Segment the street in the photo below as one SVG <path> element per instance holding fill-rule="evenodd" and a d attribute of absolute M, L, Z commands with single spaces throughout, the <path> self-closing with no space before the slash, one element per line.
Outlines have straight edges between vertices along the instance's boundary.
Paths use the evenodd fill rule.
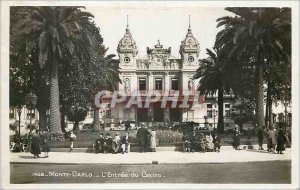
<path fill-rule="evenodd" d="M 198 183 L 257 183 L 284 184 L 291 183 L 291 161 L 264 161 L 262 162 L 251 162 L 229 163 L 205 163 L 183 164 L 108 164 L 71 164 L 15 163 L 10 163 L 11 171 L 11 175 L 10 179 L 12 184 L 61 183 Z"/>

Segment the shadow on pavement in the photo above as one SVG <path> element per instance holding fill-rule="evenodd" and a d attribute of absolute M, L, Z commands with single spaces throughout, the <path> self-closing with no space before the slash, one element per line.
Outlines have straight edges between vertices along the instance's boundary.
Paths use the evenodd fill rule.
<path fill-rule="evenodd" d="M 249 149 L 245 151 L 260 153 L 271 154 L 273 153 L 270 153 L 266 150 L 259 150 Z"/>

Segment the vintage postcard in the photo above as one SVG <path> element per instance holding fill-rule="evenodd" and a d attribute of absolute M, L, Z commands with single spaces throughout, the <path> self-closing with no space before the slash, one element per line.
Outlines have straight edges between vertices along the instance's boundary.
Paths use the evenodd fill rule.
<path fill-rule="evenodd" d="M 299 189 L 299 78 L 299 2 L 295 1 L 100 1 L 54 1 L 1 1 L 1 8 L 1 155 L 1 189 L 221 189 Z"/>

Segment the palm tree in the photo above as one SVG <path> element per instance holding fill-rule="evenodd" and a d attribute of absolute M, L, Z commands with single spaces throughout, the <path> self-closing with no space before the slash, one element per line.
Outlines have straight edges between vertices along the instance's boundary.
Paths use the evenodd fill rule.
<path fill-rule="evenodd" d="M 233 57 L 237 58 L 237 62 L 233 62 L 233 65 L 248 62 L 253 62 L 255 69 L 255 81 L 256 89 L 255 94 L 257 123 L 260 127 L 264 126 L 264 95 L 263 90 L 264 79 L 263 72 L 265 68 L 265 64 L 270 60 L 282 60 L 286 61 L 289 60 L 289 46 L 286 42 L 286 36 L 285 32 L 290 29 L 290 21 L 287 15 L 288 9 L 274 8 L 226 8 L 225 10 L 235 14 L 237 16 L 227 16 L 217 19 L 218 24 L 217 27 L 224 26 L 224 28 L 218 33 L 215 46 L 217 47 L 221 47 L 227 50 L 228 57 Z M 280 61 L 276 61 L 274 63 L 278 62 Z"/>
<path fill-rule="evenodd" d="M 28 44 L 28 51 L 35 46 L 38 47 L 39 55 L 39 64 L 42 69 L 47 65 L 50 73 L 50 130 L 55 133 L 61 133 L 61 127 L 59 105 L 60 107 L 59 98 L 58 71 L 58 66 L 60 59 L 66 56 L 77 54 L 81 59 L 84 55 L 82 53 L 86 53 L 85 49 L 79 45 L 88 43 L 82 43 L 82 41 L 87 41 L 90 39 L 81 32 L 83 23 L 88 23 L 91 17 L 94 17 L 90 13 L 81 11 L 80 7 L 28 7 L 28 11 L 21 11 L 17 13 L 23 16 L 18 20 L 15 28 L 14 29 L 13 39 L 17 39 L 16 41 L 26 40 Z"/>
<path fill-rule="evenodd" d="M 198 89 L 199 90 L 203 92 L 204 91 L 209 94 L 213 94 L 218 93 L 218 123 L 217 128 L 219 132 L 223 132 L 224 130 L 224 120 L 223 111 L 224 91 L 229 92 L 230 88 L 229 89 L 227 79 L 226 66 L 225 61 L 221 51 L 215 48 L 214 47 L 214 52 L 208 49 L 206 49 L 208 57 L 208 58 L 200 60 L 200 66 L 197 70 L 196 73 L 193 78 L 195 79 L 199 79 L 200 78 Z"/>
<path fill-rule="evenodd" d="M 116 56 L 112 54 L 111 54 L 99 59 L 98 62 L 98 66 L 99 70 L 97 74 L 99 76 L 97 81 L 96 79 L 96 91 L 94 91 L 93 94 L 94 95 L 98 92 L 95 92 L 97 91 L 104 90 L 114 91 L 114 90 L 118 89 L 118 84 L 121 83 L 121 79 L 119 77 L 119 71 L 118 62 L 120 62 L 116 59 L 112 59 Z M 98 108 L 94 106 L 94 124 L 95 130 L 99 130 L 100 128 L 99 112 L 99 108 Z"/>

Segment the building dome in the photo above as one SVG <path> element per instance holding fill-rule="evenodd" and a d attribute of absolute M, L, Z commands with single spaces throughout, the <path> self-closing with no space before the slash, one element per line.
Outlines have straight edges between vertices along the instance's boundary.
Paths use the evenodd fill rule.
<path fill-rule="evenodd" d="M 181 42 L 180 51 L 178 52 L 182 55 L 184 53 L 197 53 L 198 56 L 200 51 L 200 46 L 196 38 L 194 37 L 193 36 L 192 31 L 190 26 L 189 26 L 188 30 L 188 34 L 187 32 L 185 39 Z"/>
<path fill-rule="evenodd" d="M 117 49 L 119 53 L 133 53 L 134 55 L 134 57 L 137 53 L 138 52 L 137 49 L 136 43 L 134 39 L 133 39 L 129 29 L 129 26 L 127 25 L 126 31 L 123 38 L 119 41 L 118 47 Z"/>

